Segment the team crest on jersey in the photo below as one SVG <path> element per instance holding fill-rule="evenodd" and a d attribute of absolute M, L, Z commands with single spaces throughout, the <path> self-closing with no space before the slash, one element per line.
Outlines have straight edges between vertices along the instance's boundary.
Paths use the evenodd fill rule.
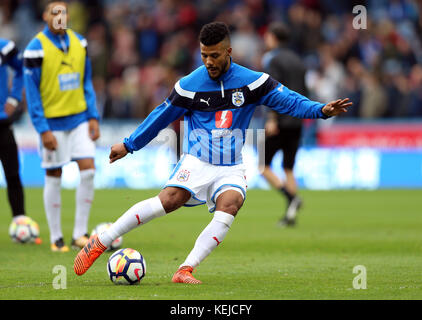
<path fill-rule="evenodd" d="M 235 90 L 232 94 L 232 101 L 233 105 L 237 106 L 238 107 L 242 106 L 245 101 L 245 99 L 242 91 L 240 90 Z"/>
<path fill-rule="evenodd" d="M 177 176 L 177 180 L 180 182 L 185 182 L 189 179 L 190 173 L 191 172 L 185 169 L 179 172 Z"/>

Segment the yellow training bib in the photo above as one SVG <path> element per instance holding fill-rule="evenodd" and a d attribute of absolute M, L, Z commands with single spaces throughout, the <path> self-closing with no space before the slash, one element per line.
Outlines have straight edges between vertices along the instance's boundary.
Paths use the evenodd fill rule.
<path fill-rule="evenodd" d="M 39 33 L 36 37 L 41 43 L 44 53 L 41 71 L 40 93 L 46 118 L 51 118 L 67 116 L 81 113 L 87 109 L 83 86 L 86 55 L 86 50 L 82 45 L 74 32 L 69 29 L 66 31 L 69 38 L 69 48 L 67 54 L 56 47 L 52 42 L 43 32 Z"/>

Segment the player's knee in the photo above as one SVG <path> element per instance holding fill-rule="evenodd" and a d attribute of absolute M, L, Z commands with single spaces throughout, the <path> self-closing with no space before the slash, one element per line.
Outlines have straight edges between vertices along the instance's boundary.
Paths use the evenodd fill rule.
<path fill-rule="evenodd" d="M 235 199 L 234 199 L 231 201 L 226 201 L 218 203 L 217 210 L 225 212 L 234 216 L 236 216 L 238 212 L 242 206 L 243 202 L 243 198 L 242 201 L 239 197 Z"/>
<path fill-rule="evenodd" d="M 159 199 L 161 200 L 164 209 L 166 213 L 169 213 L 176 210 L 182 206 L 183 204 L 180 200 L 179 198 L 174 198 L 164 197 Z"/>
<path fill-rule="evenodd" d="M 241 205 L 236 204 L 232 203 L 234 204 L 230 204 L 222 205 L 219 209 L 218 207 L 218 211 L 222 211 L 226 213 L 230 214 L 234 216 L 236 216 L 238 212 L 240 209 Z"/>
<path fill-rule="evenodd" d="M 83 171 L 93 169 L 95 170 L 95 163 L 93 158 L 83 158 L 85 159 L 80 159 L 76 161 L 78 165 L 80 171 Z"/>
<path fill-rule="evenodd" d="M 95 177 L 95 169 L 85 169 L 80 171 L 80 175 L 81 181 L 93 181 Z"/>
<path fill-rule="evenodd" d="M 186 203 L 189 199 L 191 195 L 189 192 L 183 189 L 177 188 L 166 188 L 160 192 L 159 197 L 162 203 L 163 207 L 167 214 L 168 213 L 169 213 L 176 210 Z"/>
<path fill-rule="evenodd" d="M 225 212 L 235 216 L 242 206 L 243 204 L 244 199 L 237 191 L 229 190 L 225 192 L 224 192 L 217 197 L 216 206 L 216 210 Z"/>

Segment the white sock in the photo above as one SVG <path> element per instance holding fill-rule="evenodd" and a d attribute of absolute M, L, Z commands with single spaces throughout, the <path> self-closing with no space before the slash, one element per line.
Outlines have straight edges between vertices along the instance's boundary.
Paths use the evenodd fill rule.
<path fill-rule="evenodd" d="M 59 177 L 45 176 L 45 183 L 43 193 L 44 206 L 47 218 L 47 220 L 50 232 L 50 242 L 53 243 L 58 239 L 63 237 L 61 227 L 61 178 Z"/>
<path fill-rule="evenodd" d="M 138 226 L 146 223 L 157 217 L 164 216 L 166 213 L 158 196 L 142 201 L 138 203 L 133 206 L 127 211 L 108 229 L 99 235 L 99 239 L 102 244 L 108 247 L 114 240 Z"/>
<path fill-rule="evenodd" d="M 75 221 L 73 233 L 73 239 L 77 239 L 82 236 L 88 233 L 88 221 L 91 207 L 94 196 L 94 183 L 95 169 L 88 169 L 80 171 L 80 183 L 76 190 L 76 204 Z"/>
<path fill-rule="evenodd" d="M 196 241 L 194 247 L 184 262 L 179 266 L 190 266 L 194 268 L 198 266 L 224 239 L 231 225 L 234 220 L 234 216 L 230 214 L 226 213 L 222 211 L 216 211 L 212 220 L 199 236 Z"/>

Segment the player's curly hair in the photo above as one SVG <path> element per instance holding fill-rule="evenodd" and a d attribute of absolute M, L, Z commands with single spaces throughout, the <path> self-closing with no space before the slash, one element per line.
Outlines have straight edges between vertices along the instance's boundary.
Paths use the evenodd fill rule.
<path fill-rule="evenodd" d="M 202 28 L 199 35 L 199 40 L 203 45 L 208 46 L 214 45 L 226 39 L 230 40 L 230 34 L 228 26 L 225 23 L 221 22 L 213 22 L 205 25 Z"/>

